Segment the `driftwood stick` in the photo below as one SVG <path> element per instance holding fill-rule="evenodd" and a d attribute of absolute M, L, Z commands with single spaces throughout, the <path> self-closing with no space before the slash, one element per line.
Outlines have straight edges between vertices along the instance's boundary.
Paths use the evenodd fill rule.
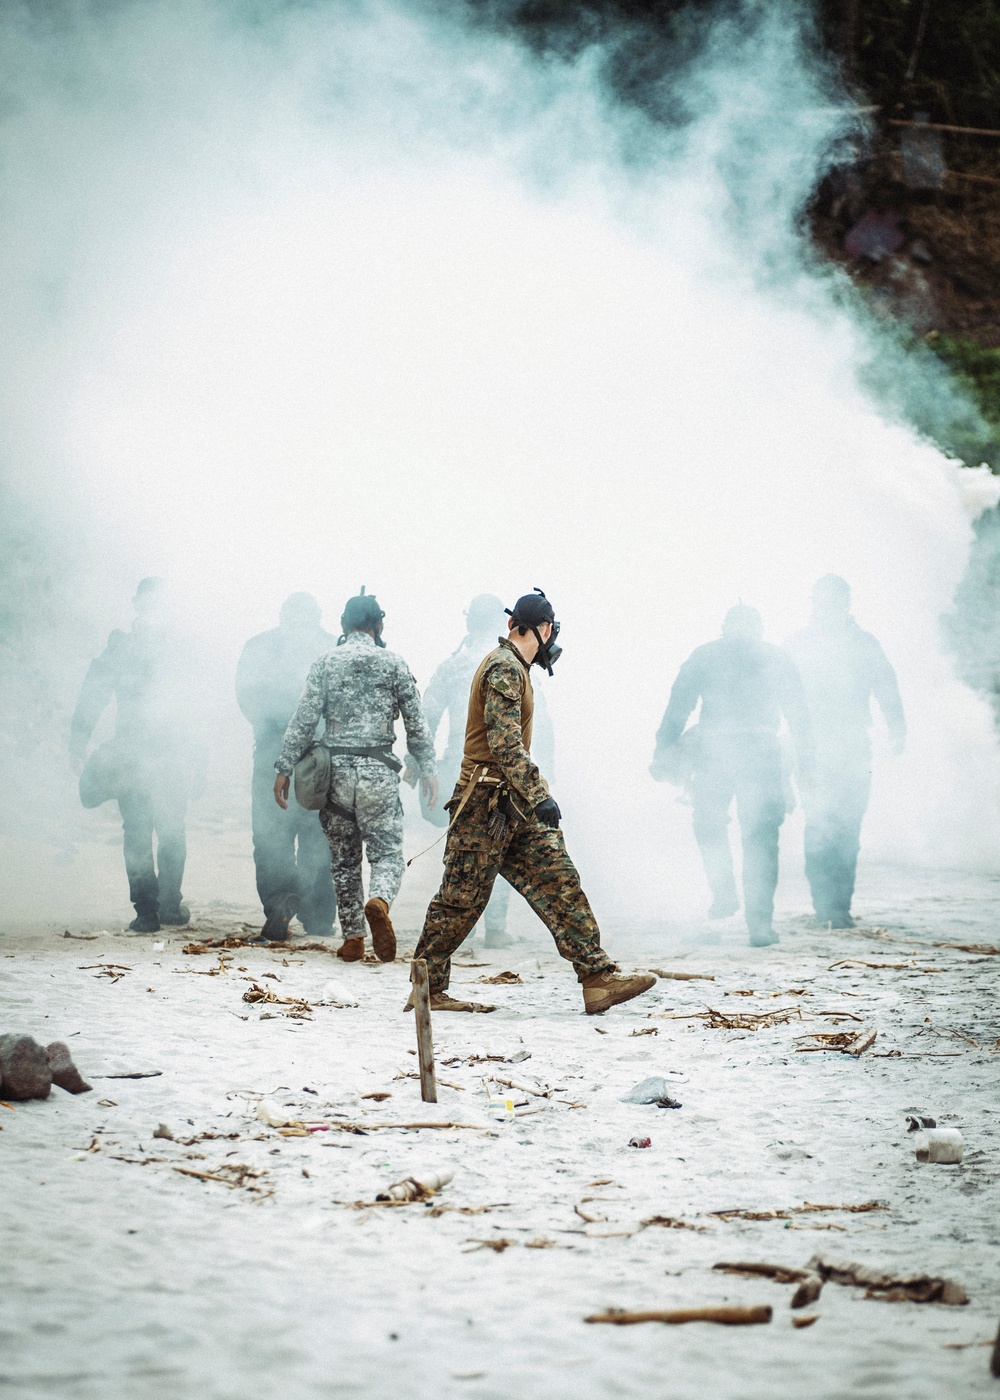
<path fill-rule="evenodd" d="M 437 1103 L 437 1093 L 433 1049 L 428 976 L 426 962 L 422 959 L 414 959 L 411 964 L 411 976 L 416 1024 L 422 1101 Z"/>
<path fill-rule="evenodd" d="M 746 1325 L 771 1322 L 772 1310 L 771 1305 L 742 1307 L 738 1306 L 726 1306 L 665 1310 L 631 1311 L 610 1310 L 604 1313 L 591 1315 L 583 1320 L 588 1323 L 608 1323 L 616 1325 L 628 1325 L 645 1322 L 658 1322 L 679 1324 L 696 1321 L 707 1321 L 730 1325 Z"/>

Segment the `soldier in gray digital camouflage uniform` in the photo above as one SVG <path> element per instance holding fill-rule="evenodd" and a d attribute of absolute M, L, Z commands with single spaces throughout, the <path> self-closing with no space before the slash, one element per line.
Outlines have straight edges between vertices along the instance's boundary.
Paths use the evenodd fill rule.
<path fill-rule="evenodd" d="M 484 593 L 471 600 L 466 613 L 468 631 L 460 646 L 438 666 L 423 696 L 424 713 L 432 737 L 436 736 L 442 720 L 447 715 L 448 730 L 445 751 L 438 764 L 439 786 L 443 794 L 450 793 L 457 782 L 462 762 L 470 687 L 480 663 L 496 646 L 497 634 L 506 630 L 506 616 L 501 598 Z M 500 877 L 495 884 L 482 920 L 485 930 L 485 947 L 495 949 L 513 946 L 514 940 L 505 933 L 512 886 Z M 554 746 L 552 724 L 542 691 L 535 691 L 533 755 L 540 769 L 551 782 L 554 774 Z M 431 812 L 422 804 L 423 816 L 436 826 L 448 826 L 448 813 L 440 803 Z M 467 941 L 475 936 L 475 928 Z"/>
<path fill-rule="evenodd" d="M 365 920 L 371 929 L 374 952 L 384 962 L 395 958 L 396 940 L 388 911 L 400 888 L 404 869 L 402 815 L 398 792 L 401 763 L 392 755 L 396 718 L 402 717 L 408 741 L 408 767 L 420 775 L 422 796 L 430 809 L 437 803 L 437 788 L 433 743 L 425 723 L 414 678 L 402 658 L 386 649 L 382 637 L 384 614 L 373 596 L 362 593 L 347 602 L 341 621 L 343 632 L 337 649 L 313 663 L 302 696 L 285 732 L 273 790 L 279 806 L 287 807 L 291 773 L 312 744 L 320 718 L 326 722 L 322 741 L 331 750 L 331 792 L 319 817 L 330 846 L 332 871 L 344 941 L 337 954 L 347 962 L 364 956 Z M 371 867 L 369 899 L 364 903 L 362 879 L 362 846 Z"/>

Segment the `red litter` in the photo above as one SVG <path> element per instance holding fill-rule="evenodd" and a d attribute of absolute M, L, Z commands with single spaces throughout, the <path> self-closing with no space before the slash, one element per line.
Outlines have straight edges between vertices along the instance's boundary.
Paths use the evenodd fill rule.
<path fill-rule="evenodd" d="M 647 1137 L 642 1138 L 638 1137 L 634 1137 L 630 1139 L 628 1146 L 635 1148 L 649 1148 L 651 1145 L 651 1138 Z"/>

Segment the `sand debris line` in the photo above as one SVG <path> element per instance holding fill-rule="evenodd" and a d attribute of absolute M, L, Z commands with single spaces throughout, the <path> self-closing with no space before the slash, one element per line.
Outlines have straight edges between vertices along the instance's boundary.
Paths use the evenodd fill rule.
<path fill-rule="evenodd" d="M 789 1219 L 797 1215 L 824 1212 L 866 1213 L 889 1209 L 886 1204 L 877 1200 L 872 1200 L 867 1202 L 842 1204 L 823 1204 L 804 1202 L 801 1206 L 766 1210 L 753 1210 L 737 1208 L 708 1212 L 712 1217 L 723 1220 L 741 1219 L 757 1221 L 780 1219 Z"/>
<path fill-rule="evenodd" d="M 817 1032 L 807 1033 L 809 1038 L 820 1043 L 812 1045 L 796 1045 L 797 1053 L 833 1050 L 858 1058 L 873 1045 L 877 1037 L 877 1031 L 863 1028 L 855 1031 L 831 1032 Z"/>
<path fill-rule="evenodd" d="M 970 954 L 982 956 L 1000 956 L 1000 947 L 984 944 L 961 944 L 946 942 L 936 942 L 930 946 L 960 951 Z"/>
<path fill-rule="evenodd" d="M 895 963 L 883 962 L 874 962 L 853 958 L 839 959 L 826 969 L 830 971 L 846 968 L 860 968 L 882 970 L 897 970 L 916 971 L 924 973 L 946 973 L 949 969 L 943 967 L 919 965 L 911 961 Z"/>
<path fill-rule="evenodd" d="M 655 1226 L 673 1229 L 680 1229 L 698 1232 L 707 1232 L 708 1226 L 693 1224 L 680 1218 L 664 1215 L 656 1215 L 643 1219 L 640 1223 L 640 1229 Z"/>
<path fill-rule="evenodd" d="M 503 1253 L 506 1249 L 516 1245 L 518 1241 L 503 1237 L 478 1239 L 474 1238 L 467 1239 L 466 1243 L 472 1246 L 472 1248 L 463 1250 L 463 1253 L 475 1252 L 482 1249 L 488 1249 L 498 1253 Z"/>
<path fill-rule="evenodd" d="M 281 940 L 267 941 L 254 937 L 227 936 L 219 938 L 209 939 L 199 942 L 191 942 L 184 945 L 181 952 L 188 955 L 203 955 L 222 949 L 232 950 L 245 948 L 297 953 L 312 951 L 335 955 L 337 949 L 314 940 L 295 943 Z"/>
<path fill-rule="evenodd" d="M 226 1163 L 207 1171 L 176 1165 L 172 1168 L 177 1173 L 203 1181 L 221 1184 L 231 1189 L 245 1189 L 252 1193 L 261 1193 L 266 1189 L 262 1184 L 263 1179 L 269 1175 L 267 1169 L 254 1167 L 244 1163 Z"/>
<path fill-rule="evenodd" d="M 523 985 L 523 979 L 519 973 L 507 970 L 491 976 L 484 975 L 474 980 L 479 983 L 493 985 Z"/>
<path fill-rule="evenodd" d="M 806 1270 L 819 1275 L 822 1279 L 845 1285 L 865 1287 L 867 1297 L 880 1297 L 888 1301 L 937 1302 L 950 1306 L 964 1306 L 969 1300 L 965 1288 L 953 1280 L 918 1273 L 908 1274 L 894 1273 L 856 1262 L 828 1259 L 816 1254 L 806 1265 Z"/>
<path fill-rule="evenodd" d="M 649 1322 L 658 1322 L 676 1325 L 699 1321 L 705 1321 L 728 1325 L 749 1325 L 770 1323 L 773 1309 L 768 1305 L 743 1307 L 735 1306 L 702 1307 L 679 1309 L 631 1311 L 618 1309 L 610 1309 L 603 1313 L 590 1315 L 584 1318 L 585 1323 L 600 1323 L 620 1326 Z"/>
<path fill-rule="evenodd" d="M 792 1006 L 759 1013 L 740 1012 L 724 1013 L 708 1007 L 704 1015 L 709 1029 L 741 1029 L 756 1030 L 773 1026 L 803 1018 L 801 1008 L 797 1006 Z"/>
<path fill-rule="evenodd" d="M 124 976 L 134 970 L 132 966 L 100 962 L 97 964 L 83 965 L 77 970 L 86 970 L 101 969 L 97 973 L 98 977 L 105 976 L 114 982 L 121 980 Z"/>
<path fill-rule="evenodd" d="M 313 1008 L 311 1004 L 303 998 L 291 996 L 281 996 L 270 989 L 265 989 L 255 981 L 251 980 L 251 986 L 243 995 L 243 1001 L 252 1004 L 277 1004 L 291 1008 L 285 1014 L 289 1016 L 304 1019 L 310 1019 Z"/>
<path fill-rule="evenodd" d="M 783 1265 L 751 1262 L 720 1262 L 713 1266 L 713 1270 L 750 1277 L 765 1277 L 781 1284 L 799 1284 L 789 1306 L 794 1310 L 806 1306 L 816 1300 L 822 1291 L 824 1279 L 818 1272 L 810 1269 L 791 1268 Z"/>

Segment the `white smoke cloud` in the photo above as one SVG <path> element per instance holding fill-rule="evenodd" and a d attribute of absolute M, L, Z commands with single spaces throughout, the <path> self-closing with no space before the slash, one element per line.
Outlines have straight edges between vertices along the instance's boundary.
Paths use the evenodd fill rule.
<path fill-rule="evenodd" d="M 646 777 L 653 736 L 676 668 L 739 597 L 761 608 L 771 641 L 802 625 L 813 579 L 832 569 L 852 581 L 858 620 L 878 634 L 899 671 L 913 736 L 906 758 L 879 766 L 867 847 L 893 861 L 985 863 L 996 846 L 997 755 L 986 708 L 956 681 L 940 649 L 939 624 L 964 565 L 970 534 L 954 467 L 904 427 L 886 421 L 855 381 L 875 333 L 854 319 L 834 277 L 813 267 L 796 222 L 805 197 L 851 120 L 808 50 L 795 8 L 765 7 L 740 27 L 720 23 L 706 55 L 685 81 L 691 126 L 665 134 L 602 97 L 593 53 L 570 65 L 532 59 L 514 44 L 405 6 L 337 5 L 246 13 L 209 0 L 68 9 L 62 28 L 6 12 L 0 62 L 10 99 L 0 130 L 5 187 L 0 213 L 2 450 L 15 488 L 54 523 L 72 520 L 90 548 L 90 567 L 75 583 L 98 646 L 143 574 L 165 573 L 214 647 L 223 689 L 240 646 L 295 588 L 316 592 L 331 624 L 362 581 L 387 608 L 389 642 L 408 658 L 421 684 L 462 633 L 462 611 L 473 594 L 546 588 L 562 621 L 566 654 L 547 690 L 557 727 L 560 799 L 572 848 L 602 911 L 675 915 L 702 903 L 688 813 Z M 80 656 L 52 671 L 72 702 Z M 249 744 L 236 713 L 220 752 Z"/>

